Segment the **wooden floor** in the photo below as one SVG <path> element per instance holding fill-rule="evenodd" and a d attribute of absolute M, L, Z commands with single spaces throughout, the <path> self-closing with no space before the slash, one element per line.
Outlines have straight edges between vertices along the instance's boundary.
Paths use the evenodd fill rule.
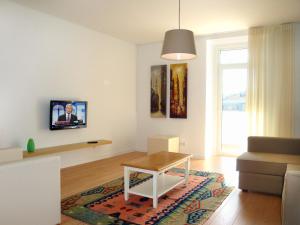
<path fill-rule="evenodd" d="M 205 225 L 281 225 L 281 215 L 280 217 L 281 198 L 276 196 L 253 193 L 246 193 L 239 190 L 235 189 L 208 221 Z M 123 171 L 120 165 L 123 161 L 139 157 L 144 155 L 144 153 L 137 152 L 133 152 L 127 154 L 86 164 L 68 168 L 62 170 L 62 198 L 78 193 L 87 189 L 95 187 L 102 183 L 104 183 L 119 177 L 123 176 Z M 235 170 L 236 163 L 236 159 L 232 157 L 214 157 L 204 160 L 192 160 L 191 165 L 191 169 L 224 173 L 227 185 L 236 186 L 238 181 L 238 174 Z M 84 223 L 77 221 L 65 216 L 62 216 L 62 225 L 86 225 Z"/>

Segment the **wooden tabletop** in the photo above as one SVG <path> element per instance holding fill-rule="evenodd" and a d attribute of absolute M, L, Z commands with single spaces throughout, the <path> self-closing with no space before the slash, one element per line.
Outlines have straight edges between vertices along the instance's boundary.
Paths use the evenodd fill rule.
<path fill-rule="evenodd" d="M 192 156 L 189 154 L 178 153 L 170 152 L 159 152 L 153 154 L 142 157 L 129 161 L 122 163 L 122 166 L 134 167 L 135 168 L 150 170 L 155 171 L 160 171 L 165 169 L 180 161 Z"/>

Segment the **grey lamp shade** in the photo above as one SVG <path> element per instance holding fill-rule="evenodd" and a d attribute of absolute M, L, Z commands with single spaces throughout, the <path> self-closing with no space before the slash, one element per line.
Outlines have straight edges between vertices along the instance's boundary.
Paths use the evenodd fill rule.
<path fill-rule="evenodd" d="M 192 31 L 183 29 L 173 29 L 175 30 L 170 30 L 165 33 L 165 35 L 161 56 L 161 58 L 165 59 L 174 60 L 185 60 L 192 59 L 196 57 L 196 53 L 194 36 Z"/>

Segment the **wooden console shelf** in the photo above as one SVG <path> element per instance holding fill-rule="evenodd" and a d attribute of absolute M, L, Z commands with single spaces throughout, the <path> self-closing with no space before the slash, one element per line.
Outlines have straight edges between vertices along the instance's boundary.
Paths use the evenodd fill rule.
<path fill-rule="evenodd" d="M 39 156 L 45 155 L 52 154 L 69 151 L 77 150 L 83 148 L 87 148 L 99 146 L 103 145 L 110 144 L 113 142 L 109 140 L 97 140 L 97 143 L 88 143 L 86 142 L 78 143 L 63 145 L 51 147 L 36 149 L 35 152 L 29 153 L 24 151 L 23 154 L 23 158 L 25 158 Z"/>

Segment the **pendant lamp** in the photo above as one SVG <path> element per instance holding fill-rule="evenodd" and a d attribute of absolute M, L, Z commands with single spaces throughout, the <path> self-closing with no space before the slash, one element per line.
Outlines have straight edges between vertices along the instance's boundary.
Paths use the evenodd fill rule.
<path fill-rule="evenodd" d="M 181 15 L 181 7 L 180 0 L 179 1 L 179 29 L 175 29 L 167 31 L 165 34 L 162 51 L 161 56 L 161 58 L 169 60 L 187 60 L 192 59 L 196 57 L 196 53 L 194 35 L 192 31 L 184 29 L 181 29 L 180 25 Z"/>

